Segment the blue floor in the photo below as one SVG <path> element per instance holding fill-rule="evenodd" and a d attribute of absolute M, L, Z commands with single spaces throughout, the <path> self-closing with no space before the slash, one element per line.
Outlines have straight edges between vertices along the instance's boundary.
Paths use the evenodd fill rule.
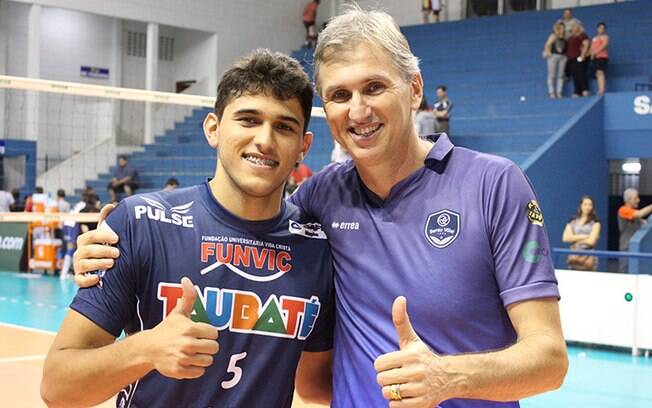
<path fill-rule="evenodd" d="M 569 347 L 570 368 L 564 384 L 560 390 L 524 400 L 520 404 L 525 408 L 648 408 L 652 407 L 652 358 L 634 357 L 627 353 L 604 351 L 580 347 Z M 61 282 L 58 278 L 0 272 L 0 322 L 56 332 L 67 311 L 67 307 L 76 292 L 75 286 L 71 279 Z"/>

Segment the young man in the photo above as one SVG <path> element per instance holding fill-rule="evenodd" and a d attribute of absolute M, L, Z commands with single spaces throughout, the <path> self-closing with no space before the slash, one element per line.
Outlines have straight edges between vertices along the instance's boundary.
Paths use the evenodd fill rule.
<path fill-rule="evenodd" d="M 560 387 L 568 365 L 558 308 L 558 293 L 545 226 L 533 191 L 522 170 L 507 160 L 454 146 L 444 134 L 424 140 L 417 136 L 412 118 L 422 99 L 423 83 L 416 58 L 392 18 L 384 12 L 353 9 L 333 19 L 322 33 L 315 52 L 315 78 L 334 139 L 350 153 L 354 161 L 334 165 L 308 179 L 290 200 L 323 222 L 333 254 L 337 302 L 333 372 L 333 407 L 375 407 L 380 406 L 403 407 L 518 407 L 518 399 Z M 77 257 L 78 273 L 107 259 L 80 262 L 82 258 L 106 258 L 107 250 L 91 244 Z M 94 234 L 86 237 L 90 242 L 99 242 Z M 406 297 L 410 303 L 410 320 L 406 308 Z"/>
<path fill-rule="evenodd" d="M 312 134 L 306 131 L 311 112 L 313 92 L 307 76 L 295 59 L 259 50 L 226 72 L 219 86 L 214 113 L 208 114 L 203 124 L 207 142 L 220 153 L 215 176 L 210 182 L 198 186 L 126 198 L 102 225 L 118 234 L 121 257 L 100 279 L 99 285 L 79 291 L 46 359 L 41 387 L 42 398 L 51 406 L 92 406 L 118 393 L 117 406 L 291 407 L 296 374 L 297 391 L 306 399 L 326 403 L 330 398 L 330 370 L 332 331 L 332 265 L 328 244 L 318 224 L 310 223 L 295 206 L 281 202 L 284 185 L 296 162 L 301 160 L 312 142 Z M 124 329 L 128 335 L 124 340 L 114 341 Z M 89 384 L 81 391 L 78 384 Z"/>

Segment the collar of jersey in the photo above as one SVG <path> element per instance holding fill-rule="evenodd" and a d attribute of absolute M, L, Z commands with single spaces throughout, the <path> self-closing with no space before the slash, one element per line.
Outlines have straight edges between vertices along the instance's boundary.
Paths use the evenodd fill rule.
<path fill-rule="evenodd" d="M 282 201 L 279 213 L 273 218 L 267 220 L 257 221 L 246 220 L 235 215 L 222 206 L 217 200 L 212 193 L 208 182 L 204 182 L 201 186 L 200 191 L 204 197 L 204 201 L 209 212 L 217 218 L 220 222 L 225 223 L 239 230 L 246 232 L 261 232 L 272 231 L 284 220 L 287 211 L 285 201 Z"/>

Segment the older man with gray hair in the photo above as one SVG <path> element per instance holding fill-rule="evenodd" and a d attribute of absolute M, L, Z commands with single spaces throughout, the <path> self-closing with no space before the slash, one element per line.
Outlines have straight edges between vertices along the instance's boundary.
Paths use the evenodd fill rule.
<path fill-rule="evenodd" d="M 629 188 L 624 191 L 623 196 L 624 204 L 618 209 L 618 225 L 620 234 L 619 247 L 620 251 L 629 251 L 629 241 L 639 228 L 646 222 L 645 218 L 652 213 L 652 203 L 638 210 L 640 199 L 638 190 L 633 188 Z M 626 258 L 621 258 L 619 264 L 619 271 L 623 273 L 627 272 L 628 263 Z"/>
<path fill-rule="evenodd" d="M 569 364 L 558 312 L 558 292 L 543 218 L 530 183 L 517 165 L 505 159 L 454 146 L 445 133 L 419 138 L 412 122 L 424 92 L 418 61 L 392 17 L 381 11 L 364 11 L 354 6 L 332 20 L 322 32 L 315 51 L 315 78 L 333 138 L 349 152 L 353 160 L 332 165 L 306 181 L 289 200 L 321 221 L 330 241 L 333 258 L 337 301 L 333 371 L 333 407 L 375 407 L 382 406 L 399 407 L 518 407 L 518 399 L 560 387 Z M 89 259 L 108 252 L 99 245 L 83 251 Z"/>

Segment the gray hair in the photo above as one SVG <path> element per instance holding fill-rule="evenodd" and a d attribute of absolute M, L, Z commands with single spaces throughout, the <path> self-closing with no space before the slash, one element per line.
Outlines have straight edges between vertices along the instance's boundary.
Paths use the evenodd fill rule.
<path fill-rule="evenodd" d="M 628 202 L 633 196 L 638 195 L 638 190 L 634 188 L 627 188 L 623 193 L 623 198 L 624 202 Z"/>
<path fill-rule="evenodd" d="M 393 64 L 408 82 L 416 75 L 420 73 L 419 64 L 419 59 L 413 54 L 405 37 L 400 31 L 399 27 L 391 16 L 385 12 L 377 10 L 365 11 L 358 5 L 354 3 L 345 7 L 345 12 L 333 18 L 319 35 L 319 39 L 314 52 L 314 76 L 318 92 L 320 91 L 319 80 L 320 65 L 329 61 L 337 56 L 343 50 L 350 50 L 362 42 L 368 42 L 380 46 L 391 56 Z"/>

